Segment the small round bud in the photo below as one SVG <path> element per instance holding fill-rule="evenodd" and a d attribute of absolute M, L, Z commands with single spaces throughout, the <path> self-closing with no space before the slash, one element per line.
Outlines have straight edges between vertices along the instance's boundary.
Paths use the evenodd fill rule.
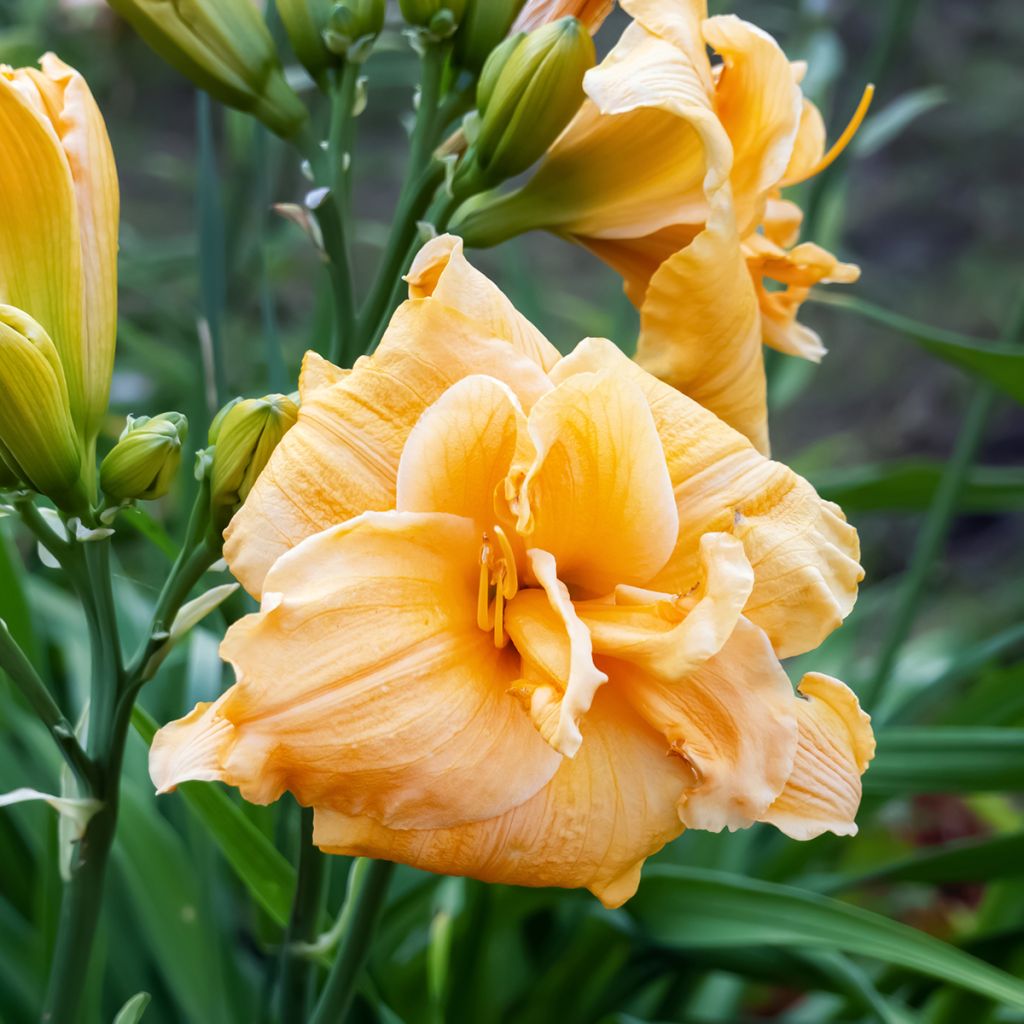
<path fill-rule="evenodd" d="M 67 385 L 61 360 L 49 335 L 34 319 L 15 307 L 0 304 L 0 441 L 4 462 L 10 475 L 40 493 L 48 495 L 60 506 L 79 484 L 81 472 L 81 456 L 78 439 L 71 417 Z"/>
<path fill-rule="evenodd" d="M 103 461 L 100 471 L 101 488 L 108 498 L 116 502 L 135 500 L 154 500 L 167 494 L 180 467 L 183 444 L 187 437 L 188 429 L 187 419 L 181 413 L 169 412 L 152 417 L 130 418 L 118 442 Z"/>
<path fill-rule="evenodd" d="M 334 5 L 323 33 L 323 40 L 328 49 L 335 55 L 361 61 L 368 57 L 373 42 L 383 29 L 386 11 L 385 0 L 343 0 Z"/>
<path fill-rule="evenodd" d="M 494 184 L 517 175 L 532 165 L 548 149 L 579 109 L 584 97 L 583 77 L 596 61 L 594 45 L 587 29 L 576 18 L 563 18 L 519 38 L 515 45 L 504 44 L 494 51 L 484 67 L 478 87 L 478 109 L 481 117 L 480 130 L 475 145 L 475 162 L 486 183 Z"/>
<path fill-rule="evenodd" d="M 477 74 L 481 71 L 490 54 L 507 36 L 514 19 L 523 5 L 523 0 L 468 0 L 466 10 L 454 40 L 453 58 L 456 65 Z"/>
<path fill-rule="evenodd" d="M 265 467 L 277 445 L 297 420 L 298 408 L 288 395 L 272 394 L 259 399 L 245 399 L 234 402 L 224 415 L 214 420 L 216 429 L 211 428 L 211 439 L 214 444 L 211 474 L 211 513 L 215 528 L 221 531 L 248 496 L 258 477 Z"/>
<path fill-rule="evenodd" d="M 451 34 L 462 20 L 468 0 L 400 0 L 399 5 L 403 16 L 410 25 L 427 29 L 434 35 L 441 38 Z"/>

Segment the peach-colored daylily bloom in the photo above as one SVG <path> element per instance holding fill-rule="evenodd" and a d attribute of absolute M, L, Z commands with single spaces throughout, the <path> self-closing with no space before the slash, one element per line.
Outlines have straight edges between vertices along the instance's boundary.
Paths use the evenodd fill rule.
<path fill-rule="evenodd" d="M 633 20 L 605 60 L 585 77 L 586 101 L 525 186 L 499 199 L 490 194 L 469 201 L 455 216 L 452 227 L 472 244 L 489 244 L 509 234 L 542 227 L 584 244 L 623 275 L 627 294 L 642 313 L 638 357 L 642 365 L 711 409 L 767 452 L 768 446 L 762 342 L 810 358 L 821 358 L 821 341 L 794 320 L 806 285 L 827 280 L 855 280 L 857 268 L 833 262 L 830 272 L 804 270 L 799 286 L 790 289 L 782 311 L 763 283 L 781 263 L 763 260 L 756 247 L 759 227 L 778 245 L 792 245 L 800 222 L 800 209 L 781 198 L 780 189 L 815 174 L 825 163 L 823 119 L 799 88 L 805 67 L 791 63 L 770 35 L 733 15 L 707 18 L 705 0 L 621 0 Z M 712 66 L 708 46 L 723 62 Z"/>
<path fill-rule="evenodd" d="M 575 17 L 585 25 L 592 34 L 596 32 L 615 5 L 615 0 L 527 0 L 512 26 L 511 33 L 531 31 L 538 27 L 558 20 L 564 17 Z"/>
<path fill-rule="evenodd" d="M 92 447 L 107 405 L 115 346 L 117 309 L 117 244 L 119 193 L 113 154 L 102 117 L 83 77 L 53 54 L 45 54 L 38 69 L 0 66 L 0 138 L 3 142 L 0 181 L 3 215 L 0 219 L 0 302 L 22 309 L 42 326 L 56 345 L 65 376 L 72 415 L 85 449 Z"/>
<path fill-rule="evenodd" d="M 300 380 L 301 412 L 225 535 L 228 564 L 262 607 L 230 629 L 221 649 L 238 680 L 222 697 L 160 730 L 149 765 L 160 791 L 189 779 L 225 780 L 253 802 L 273 801 L 286 789 L 315 810 L 315 842 L 327 851 L 392 859 L 436 871 L 507 883 L 587 887 L 612 906 L 634 893 L 643 860 L 687 827 L 720 830 L 767 820 L 796 838 L 853 831 L 862 774 L 874 751 L 870 727 L 850 690 L 829 676 L 806 675 L 796 696 L 778 658 L 812 650 L 851 610 L 860 576 L 856 531 L 802 479 L 764 456 L 709 411 L 648 374 L 607 341 L 588 339 L 563 358 L 463 256 L 459 240 L 447 235 L 427 244 L 409 274 L 411 299 L 398 310 L 377 352 L 346 373 L 309 354 Z"/>

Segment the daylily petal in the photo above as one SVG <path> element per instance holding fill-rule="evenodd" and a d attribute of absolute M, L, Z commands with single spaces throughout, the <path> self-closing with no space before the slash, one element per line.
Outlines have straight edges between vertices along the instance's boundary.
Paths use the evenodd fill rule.
<path fill-rule="evenodd" d="M 826 130 L 819 108 L 812 102 L 804 97 L 802 103 L 800 121 L 790 160 L 782 177 L 783 181 L 790 179 L 801 182 L 820 162 L 825 152 Z"/>
<path fill-rule="evenodd" d="M 548 552 L 532 550 L 528 554 L 532 570 L 542 588 L 521 591 L 511 602 L 506 613 L 506 626 L 513 643 L 523 659 L 523 677 L 516 687 L 516 694 L 529 703 L 530 714 L 540 734 L 553 748 L 570 758 L 576 754 L 582 741 L 579 722 L 590 707 L 598 689 L 607 679 L 606 674 L 595 668 L 590 634 L 576 612 L 567 589 L 558 578 L 555 560 Z"/>
<path fill-rule="evenodd" d="M 665 756 L 665 743 L 619 696 L 604 687 L 582 724 L 584 741 L 576 758 L 564 760 L 554 778 L 536 796 L 500 817 L 457 828 L 429 831 L 394 831 L 367 817 L 355 818 L 317 808 L 314 824 L 314 842 L 327 852 L 387 859 L 446 874 L 467 875 L 487 882 L 533 886 L 587 887 L 608 907 L 619 906 L 635 893 L 643 861 L 682 831 L 676 809 L 680 794 L 693 779 L 682 759 Z"/>
<path fill-rule="evenodd" d="M 666 595 L 652 603 L 633 603 L 632 595 L 617 593 L 615 604 L 589 600 L 576 606 L 576 612 L 589 630 L 594 652 L 630 662 L 647 673 L 667 682 L 679 681 L 720 651 L 734 631 L 754 584 L 754 576 L 741 542 L 727 533 L 711 533 L 701 539 L 702 578 L 697 590 L 683 598 L 671 599 Z"/>
<path fill-rule="evenodd" d="M 759 219 L 761 199 L 783 176 L 790 161 L 800 124 L 803 100 L 788 59 L 775 40 L 761 29 L 732 15 L 709 18 L 703 25 L 703 35 L 706 42 L 721 55 L 724 63 L 716 87 L 716 111 L 733 145 L 734 159 L 730 177 L 738 210 L 737 219 L 741 234 L 746 234 Z"/>
<path fill-rule="evenodd" d="M 526 435 L 526 419 L 514 394 L 508 386 L 491 377 L 472 375 L 456 383 L 426 410 L 410 434 L 402 453 L 397 476 L 396 506 L 400 511 L 453 513 L 474 520 L 481 531 L 489 530 L 501 518 L 495 508 L 496 491 L 504 485 L 520 442 L 520 434 Z"/>
<path fill-rule="evenodd" d="M 394 508 L 398 463 L 409 434 L 423 412 L 454 383 L 472 373 L 486 374 L 508 384 L 526 409 L 552 386 L 540 366 L 484 326 L 431 298 L 407 301 L 396 313 L 375 355 L 359 360 L 352 372 L 331 386 L 315 389 L 304 399 L 296 425 L 285 435 L 246 501 L 225 532 L 225 555 L 233 572 L 251 594 L 259 596 L 267 570 L 280 555 L 309 536 L 367 510 L 376 511 Z"/>
<path fill-rule="evenodd" d="M 582 238 L 630 238 L 648 235 L 670 225 L 702 223 L 706 215 L 705 190 L 714 190 L 727 180 L 732 155 L 730 143 L 714 112 L 710 70 L 700 33 L 700 14 L 681 8 L 671 15 L 685 47 L 654 34 L 637 21 L 630 25 L 602 64 L 588 72 L 583 83 L 588 99 L 544 159 L 533 177 L 519 190 L 502 197 L 489 196 L 466 204 L 454 219 L 468 239 L 487 238 L 492 223 L 514 224 L 516 234 L 538 227 Z"/>
<path fill-rule="evenodd" d="M 755 586 L 744 613 L 768 634 L 780 658 L 813 650 L 851 611 L 863 573 L 858 563 L 859 545 L 856 530 L 847 523 L 839 507 L 820 498 L 809 484 L 787 467 L 760 456 L 745 438 L 693 401 L 644 371 L 609 341 L 588 338 L 554 368 L 550 377 L 557 384 L 577 374 L 607 370 L 621 380 L 632 380 L 644 391 L 660 436 L 675 491 L 680 527 L 676 550 L 664 569 L 645 585 L 662 592 L 685 593 L 699 580 L 699 539 L 708 532 L 729 532 L 742 541 L 755 575 Z"/>
<path fill-rule="evenodd" d="M 829 831 L 839 835 L 856 835 L 855 816 L 861 800 L 861 776 L 874 756 L 875 742 L 868 715 L 861 710 L 855 694 L 839 680 L 820 674 L 807 674 L 798 689 L 806 699 L 795 703 L 799 728 L 799 744 L 792 773 L 780 795 L 761 819 L 774 825 L 794 839 L 809 840 Z"/>
<path fill-rule="evenodd" d="M 797 745 L 797 728 L 792 687 L 763 632 L 742 618 L 722 650 L 683 679 L 662 681 L 625 662 L 607 662 L 611 687 L 624 694 L 642 716 L 665 737 L 671 747 L 693 770 L 698 781 L 680 797 L 679 815 L 685 826 L 713 831 L 746 827 L 765 814 L 782 790 L 792 772 Z"/>
<path fill-rule="evenodd" d="M 518 351 L 531 358 L 548 371 L 560 357 L 560 353 L 514 306 L 499 288 L 465 259 L 462 240 L 447 233 L 427 242 L 416 257 L 405 280 L 409 283 L 410 299 L 432 297 L 444 304 L 458 310 L 476 322 L 490 329 L 494 335 L 507 341 Z"/>
<path fill-rule="evenodd" d="M 215 706 L 160 731 L 152 748 L 150 770 L 157 787 L 163 791 L 189 778 L 217 778 L 236 786 L 250 802 L 268 803 L 290 789 L 301 803 L 367 815 L 396 828 L 447 827 L 504 813 L 535 794 L 553 775 L 561 758 L 541 739 L 509 688 L 518 675 L 519 661 L 512 648 L 499 649 L 476 621 L 480 537 L 473 522 L 455 516 L 390 512 L 368 514 L 314 536 L 277 561 L 267 578 L 262 610 L 232 626 L 222 646 L 222 655 L 234 665 L 239 681 Z"/>
<path fill-rule="evenodd" d="M 636 358 L 642 367 L 706 407 L 748 437 L 761 452 L 768 453 L 767 400 L 759 311 L 755 290 L 741 250 L 727 188 L 716 194 L 707 226 L 691 244 L 664 262 L 652 277 L 641 308 L 641 325 Z"/>
<path fill-rule="evenodd" d="M 306 401 L 310 399 L 315 391 L 328 387 L 345 379 L 353 371 L 336 366 L 314 351 L 310 350 L 304 354 L 299 377 L 299 385 L 300 401 Z"/>
<path fill-rule="evenodd" d="M 644 584 L 663 567 L 675 545 L 679 523 L 664 454 L 645 396 L 635 384 L 607 372 L 573 376 L 540 400 L 529 415 L 529 432 L 537 454 L 523 481 L 519 495 L 517 529 L 527 546 L 553 554 L 562 580 L 597 594 L 607 593 L 618 584 Z"/>

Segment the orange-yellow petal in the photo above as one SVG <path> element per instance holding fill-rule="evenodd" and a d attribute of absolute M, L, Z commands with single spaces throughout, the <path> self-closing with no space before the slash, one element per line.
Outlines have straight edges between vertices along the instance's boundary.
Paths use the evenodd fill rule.
<path fill-rule="evenodd" d="M 779 182 L 791 160 L 800 124 L 803 104 L 801 91 L 795 80 L 789 60 L 773 38 L 761 29 L 732 15 L 708 18 L 703 25 L 704 39 L 724 60 L 715 90 L 716 111 L 732 143 L 734 156 L 730 177 L 738 210 L 737 217 L 740 234 L 747 234 L 759 219 L 764 195 Z"/>
<path fill-rule="evenodd" d="M 581 602 L 575 610 L 588 628 L 594 652 L 629 662 L 656 678 L 670 682 L 679 681 L 720 651 L 733 632 L 753 587 L 754 575 L 742 545 L 736 538 L 723 533 L 705 535 L 701 540 L 702 577 L 696 589 L 683 597 L 664 595 L 642 595 L 638 601 L 621 587 L 613 603 L 598 601 Z"/>
<path fill-rule="evenodd" d="M 826 133 L 824 122 L 820 111 L 814 103 L 804 97 L 802 103 L 800 121 L 790 160 L 782 177 L 783 181 L 791 179 L 798 181 L 804 180 L 812 169 L 818 165 L 825 153 Z"/>
<path fill-rule="evenodd" d="M 327 852 L 393 860 L 438 873 L 469 876 L 486 882 L 533 886 L 587 887 L 608 907 L 619 906 L 635 893 L 643 861 L 682 831 L 675 806 L 691 777 L 682 759 L 666 756 L 666 744 L 621 698 L 605 687 L 600 691 L 582 725 L 584 739 L 577 757 L 563 760 L 553 779 L 536 796 L 500 817 L 457 828 L 438 830 L 391 830 L 369 817 L 351 817 L 317 808 L 314 825 L 314 842 Z"/>
<path fill-rule="evenodd" d="M 526 433 L 526 419 L 511 388 L 490 376 L 472 375 L 456 383 L 426 410 L 407 439 L 400 461 L 397 480 L 396 506 L 400 511 L 452 513 L 474 519 L 481 531 L 490 530 L 495 523 L 504 526 L 508 514 L 495 508 L 496 491 L 503 500 L 504 483 L 520 445 L 520 435 Z"/>
<path fill-rule="evenodd" d="M 372 817 L 396 828 L 448 827 L 504 813 L 535 794 L 553 775 L 561 758 L 541 738 L 509 689 L 519 673 L 519 660 L 511 646 L 500 650 L 476 622 L 480 537 L 473 522 L 447 514 L 370 513 L 314 536 L 280 559 L 267 576 L 262 609 L 232 626 L 222 646 L 222 655 L 235 666 L 238 682 L 217 704 L 159 732 L 151 752 L 150 771 L 162 791 L 190 778 L 218 778 L 238 788 L 252 802 L 267 803 L 289 789 L 301 803 Z"/>
<path fill-rule="evenodd" d="M 767 400 L 759 311 L 755 290 L 742 253 L 727 189 L 722 189 L 714 198 L 707 226 L 689 245 L 664 262 L 651 279 L 641 309 L 641 323 L 636 359 L 646 370 L 691 397 L 733 427 L 745 434 L 762 453 L 768 453 Z"/>
<path fill-rule="evenodd" d="M 793 770 L 782 792 L 762 818 L 793 838 L 801 840 L 811 839 L 827 831 L 840 835 L 856 835 L 855 816 L 861 800 L 861 776 L 874 756 L 875 742 L 868 715 L 861 710 L 855 694 L 839 680 L 816 673 L 803 676 L 799 689 L 805 700 L 797 700 L 795 711 L 799 727 L 799 743 Z"/>
<path fill-rule="evenodd" d="M 590 708 L 596 693 L 608 677 L 594 665 L 590 633 L 577 614 L 567 588 L 558 578 L 555 560 L 548 552 L 531 550 L 528 554 L 532 571 L 543 588 L 520 591 L 507 608 L 506 625 L 513 643 L 523 659 L 522 676 L 516 687 L 516 694 L 527 703 L 532 719 L 543 738 L 555 749 L 569 757 L 576 755 L 582 740 L 579 722 Z"/>
<path fill-rule="evenodd" d="M 671 748 L 694 771 L 696 782 L 682 796 L 678 812 L 685 826 L 713 831 L 746 827 L 763 816 L 779 795 L 792 772 L 797 744 L 797 728 L 792 687 L 764 633 L 745 619 L 741 619 L 722 650 L 684 678 L 671 681 L 659 679 L 626 662 L 608 662 L 610 681 L 606 686 L 624 694 L 642 716 L 664 735 Z"/>
<path fill-rule="evenodd" d="M 442 303 L 457 310 L 492 332 L 494 336 L 506 340 L 518 351 L 531 358 L 548 371 L 560 357 L 558 350 L 513 305 L 500 289 L 485 275 L 473 267 L 464 256 L 462 239 L 446 234 L 427 242 L 416 257 L 405 280 L 409 283 L 410 298 L 432 297 Z"/>
<path fill-rule="evenodd" d="M 266 573 L 279 556 L 305 538 L 367 510 L 386 510 L 394 507 L 399 460 L 409 434 L 423 412 L 455 382 L 475 372 L 491 376 L 507 384 L 527 410 L 551 386 L 542 368 L 484 325 L 431 298 L 407 301 L 396 313 L 375 355 L 359 360 L 353 371 L 329 386 L 319 387 L 304 395 L 297 424 L 288 432 L 225 534 L 225 555 L 233 572 L 254 597 L 260 594 Z"/>
<path fill-rule="evenodd" d="M 618 584 L 642 585 L 662 568 L 674 548 L 679 526 L 665 455 L 643 391 L 633 383 L 607 371 L 594 374 L 579 374 L 567 380 L 541 399 L 529 414 L 529 432 L 537 455 L 527 472 L 518 497 L 518 531 L 528 548 L 538 548 L 554 556 L 561 580 L 596 594 L 608 593 Z"/>
<path fill-rule="evenodd" d="M 693 401 L 647 373 L 609 341 L 587 338 L 551 372 L 556 384 L 577 374 L 607 370 L 620 379 L 636 382 L 647 398 L 665 453 L 675 493 L 680 526 L 677 547 L 663 571 L 645 585 L 666 593 L 686 593 L 700 579 L 700 540 L 708 532 L 729 532 L 741 540 L 754 570 L 755 584 L 744 614 L 767 633 L 781 658 L 813 650 L 851 611 L 863 573 L 858 563 L 859 547 L 856 530 L 847 523 L 838 506 L 822 500 L 804 478 L 758 454 L 747 440 Z"/>

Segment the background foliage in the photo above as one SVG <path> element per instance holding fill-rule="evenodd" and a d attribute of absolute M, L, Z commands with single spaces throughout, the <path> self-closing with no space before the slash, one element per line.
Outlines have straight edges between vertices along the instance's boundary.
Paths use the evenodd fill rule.
<path fill-rule="evenodd" d="M 774 451 L 843 505 L 861 530 L 868 581 L 854 615 L 815 656 L 814 667 L 850 681 L 876 714 L 880 756 L 867 777 L 860 838 L 797 844 L 762 826 L 736 835 L 687 834 L 657 858 L 634 902 L 608 913 L 586 894 L 506 889 L 400 871 L 354 1013 L 359 1021 L 669 1022 L 1024 1021 L 1024 986 L 984 966 L 1024 973 L 1024 603 L 1024 414 L 1024 356 L 1007 347 L 1020 283 L 1024 14 L 1016 1 L 899 0 L 867 5 L 848 0 L 740 0 L 726 6 L 775 33 L 791 56 L 810 59 L 809 93 L 843 122 L 866 78 L 880 85 L 875 110 L 846 160 L 804 192 L 813 238 L 865 267 L 857 301 L 807 308 L 832 352 L 819 369 L 780 356 L 770 363 Z M 123 190 L 119 358 L 106 440 L 116 439 L 125 413 L 177 408 L 189 415 L 198 447 L 212 408 L 233 394 L 292 389 L 301 352 L 328 331 L 329 311 L 317 262 L 300 232 L 268 209 L 303 193 L 298 168 L 279 142 L 244 117 L 214 108 L 212 140 L 197 129 L 197 96 L 102 6 L 83 0 L 0 0 L 0 60 L 18 66 L 53 48 L 86 74 L 106 115 Z M 212 787 L 186 785 L 179 796 L 155 800 L 145 767 L 145 743 L 136 735 L 130 746 L 121 823 L 101 939 L 109 969 L 92 977 L 89 1020 L 110 1021 L 135 992 L 152 993 L 145 1024 L 276 1020 L 271 992 L 293 885 L 298 807 L 253 808 Z M 54 936 L 62 843 L 52 812 L 35 804 L 0 810 L 0 1021 L 34 1020 Z M 540 235 L 474 257 L 562 349 L 591 333 L 632 348 L 637 323 L 615 277 L 583 252 Z M 0 535 L 0 614 L 71 707 L 82 707 L 86 636 L 76 603 L 12 529 Z M 415 60 L 398 36 L 372 63 L 373 86 L 357 166 L 357 273 L 372 267 L 398 189 Z M 157 579 L 191 502 L 186 473 L 178 490 L 121 537 L 117 595 L 123 617 L 143 628 Z M 174 653 L 142 700 L 153 720 L 164 721 L 223 688 L 215 622 Z M 0 790 L 59 787 L 59 762 L 45 733 L 0 683 Z M 348 862 L 332 860 L 324 928 L 341 903 Z M 200 343 L 199 318 L 209 323 L 211 344 Z M 225 614 L 245 612 L 239 596 Z"/>

